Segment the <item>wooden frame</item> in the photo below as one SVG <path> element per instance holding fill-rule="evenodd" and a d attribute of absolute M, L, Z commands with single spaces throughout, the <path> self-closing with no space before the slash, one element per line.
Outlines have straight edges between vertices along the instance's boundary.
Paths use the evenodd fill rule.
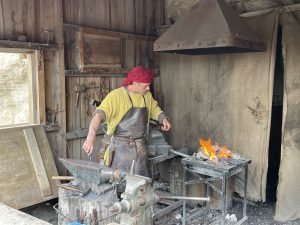
<path fill-rule="evenodd" d="M 79 29 L 80 54 L 80 70 L 83 71 L 90 68 L 97 68 L 101 67 L 110 68 L 120 68 L 122 65 L 122 39 L 118 37 L 114 37 L 96 34 L 97 33 L 86 32 L 86 29 Z"/>
<path fill-rule="evenodd" d="M 45 84 L 44 63 L 43 50 L 22 49 L 14 48 L 0 48 L 0 52 L 9 53 L 23 53 L 27 54 L 28 62 L 28 73 L 27 71 L 29 82 L 30 82 L 29 91 L 29 124 L 46 124 L 45 99 Z M 23 124 L 18 124 L 14 125 L 9 125 L 9 127 L 15 127 L 25 125 Z"/>

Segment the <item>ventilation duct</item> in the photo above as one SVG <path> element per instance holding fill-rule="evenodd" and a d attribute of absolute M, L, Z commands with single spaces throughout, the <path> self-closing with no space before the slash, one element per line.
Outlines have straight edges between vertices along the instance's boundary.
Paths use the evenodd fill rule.
<path fill-rule="evenodd" d="M 218 54 L 248 52 L 254 52 L 265 51 L 266 46 L 257 35 L 244 20 L 245 19 L 238 15 L 222 0 L 199 0 L 187 13 L 159 37 L 154 43 L 154 51 L 193 55 L 208 54 Z"/>

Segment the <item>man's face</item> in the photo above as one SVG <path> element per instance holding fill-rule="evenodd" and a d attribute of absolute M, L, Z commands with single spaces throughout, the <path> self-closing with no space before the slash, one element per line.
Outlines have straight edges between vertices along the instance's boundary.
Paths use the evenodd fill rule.
<path fill-rule="evenodd" d="M 136 89 L 136 91 L 141 94 L 144 95 L 150 90 L 150 83 L 141 83 L 137 82 L 135 83 Z"/>

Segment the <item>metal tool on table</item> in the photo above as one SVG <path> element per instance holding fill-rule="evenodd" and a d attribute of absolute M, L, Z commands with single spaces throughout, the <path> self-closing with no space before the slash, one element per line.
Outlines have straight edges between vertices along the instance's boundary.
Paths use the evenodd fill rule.
<path fill-rule="evenodd" d="M 173 147 L 167 143 L 164 136 L 162 132 L 156 128 L 154 128 L 150 130 L 149 135 L 146 146 L 148 153 L 148 158 L 149 156 L 150 163 L 155 164 L 166 160 L 174 157 L 176 156 L 189 157 L 191 156 L 187 154 L 188 150 L 187 148 L 182 148 L 178 150 L 173 149 Z"/>

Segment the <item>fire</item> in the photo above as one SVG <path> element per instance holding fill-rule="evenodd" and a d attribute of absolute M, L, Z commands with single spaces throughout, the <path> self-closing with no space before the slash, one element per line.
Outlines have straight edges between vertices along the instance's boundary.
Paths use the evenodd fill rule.
<path fill-rule="evenodd" d="M 199 139 L 201 140 L 199 142 L 203 149 L 204 154 L 209 157 L 210 160 L 215 160 L 216 156 L 216 152 L 213 147 L 209 138 L 206 142 L 206 140 Z"/>
<path fill-rule="evenodd" d="M 231 158 L 233 157 L 233 153 L 229 150 L 228 150 L 226 146 L 222 146 L 224 147 L 221 147 L 218 153 L 218 158 L 227 159 L 227 158 Z"/>
<path fill-rule="evenodd" d="M 221 147 L 220 148 L 218 144 L 212 145 L 210 139 L 206 140 L 199 139 L 199 143 L 202 148 L 202 152 L 207 156 L 209 160 L 215 161 L 217 162 L 219 158 L 224 159 L 232 158 L 233 156 L 233 152 L 232 152 L 225 146 Z"/>

